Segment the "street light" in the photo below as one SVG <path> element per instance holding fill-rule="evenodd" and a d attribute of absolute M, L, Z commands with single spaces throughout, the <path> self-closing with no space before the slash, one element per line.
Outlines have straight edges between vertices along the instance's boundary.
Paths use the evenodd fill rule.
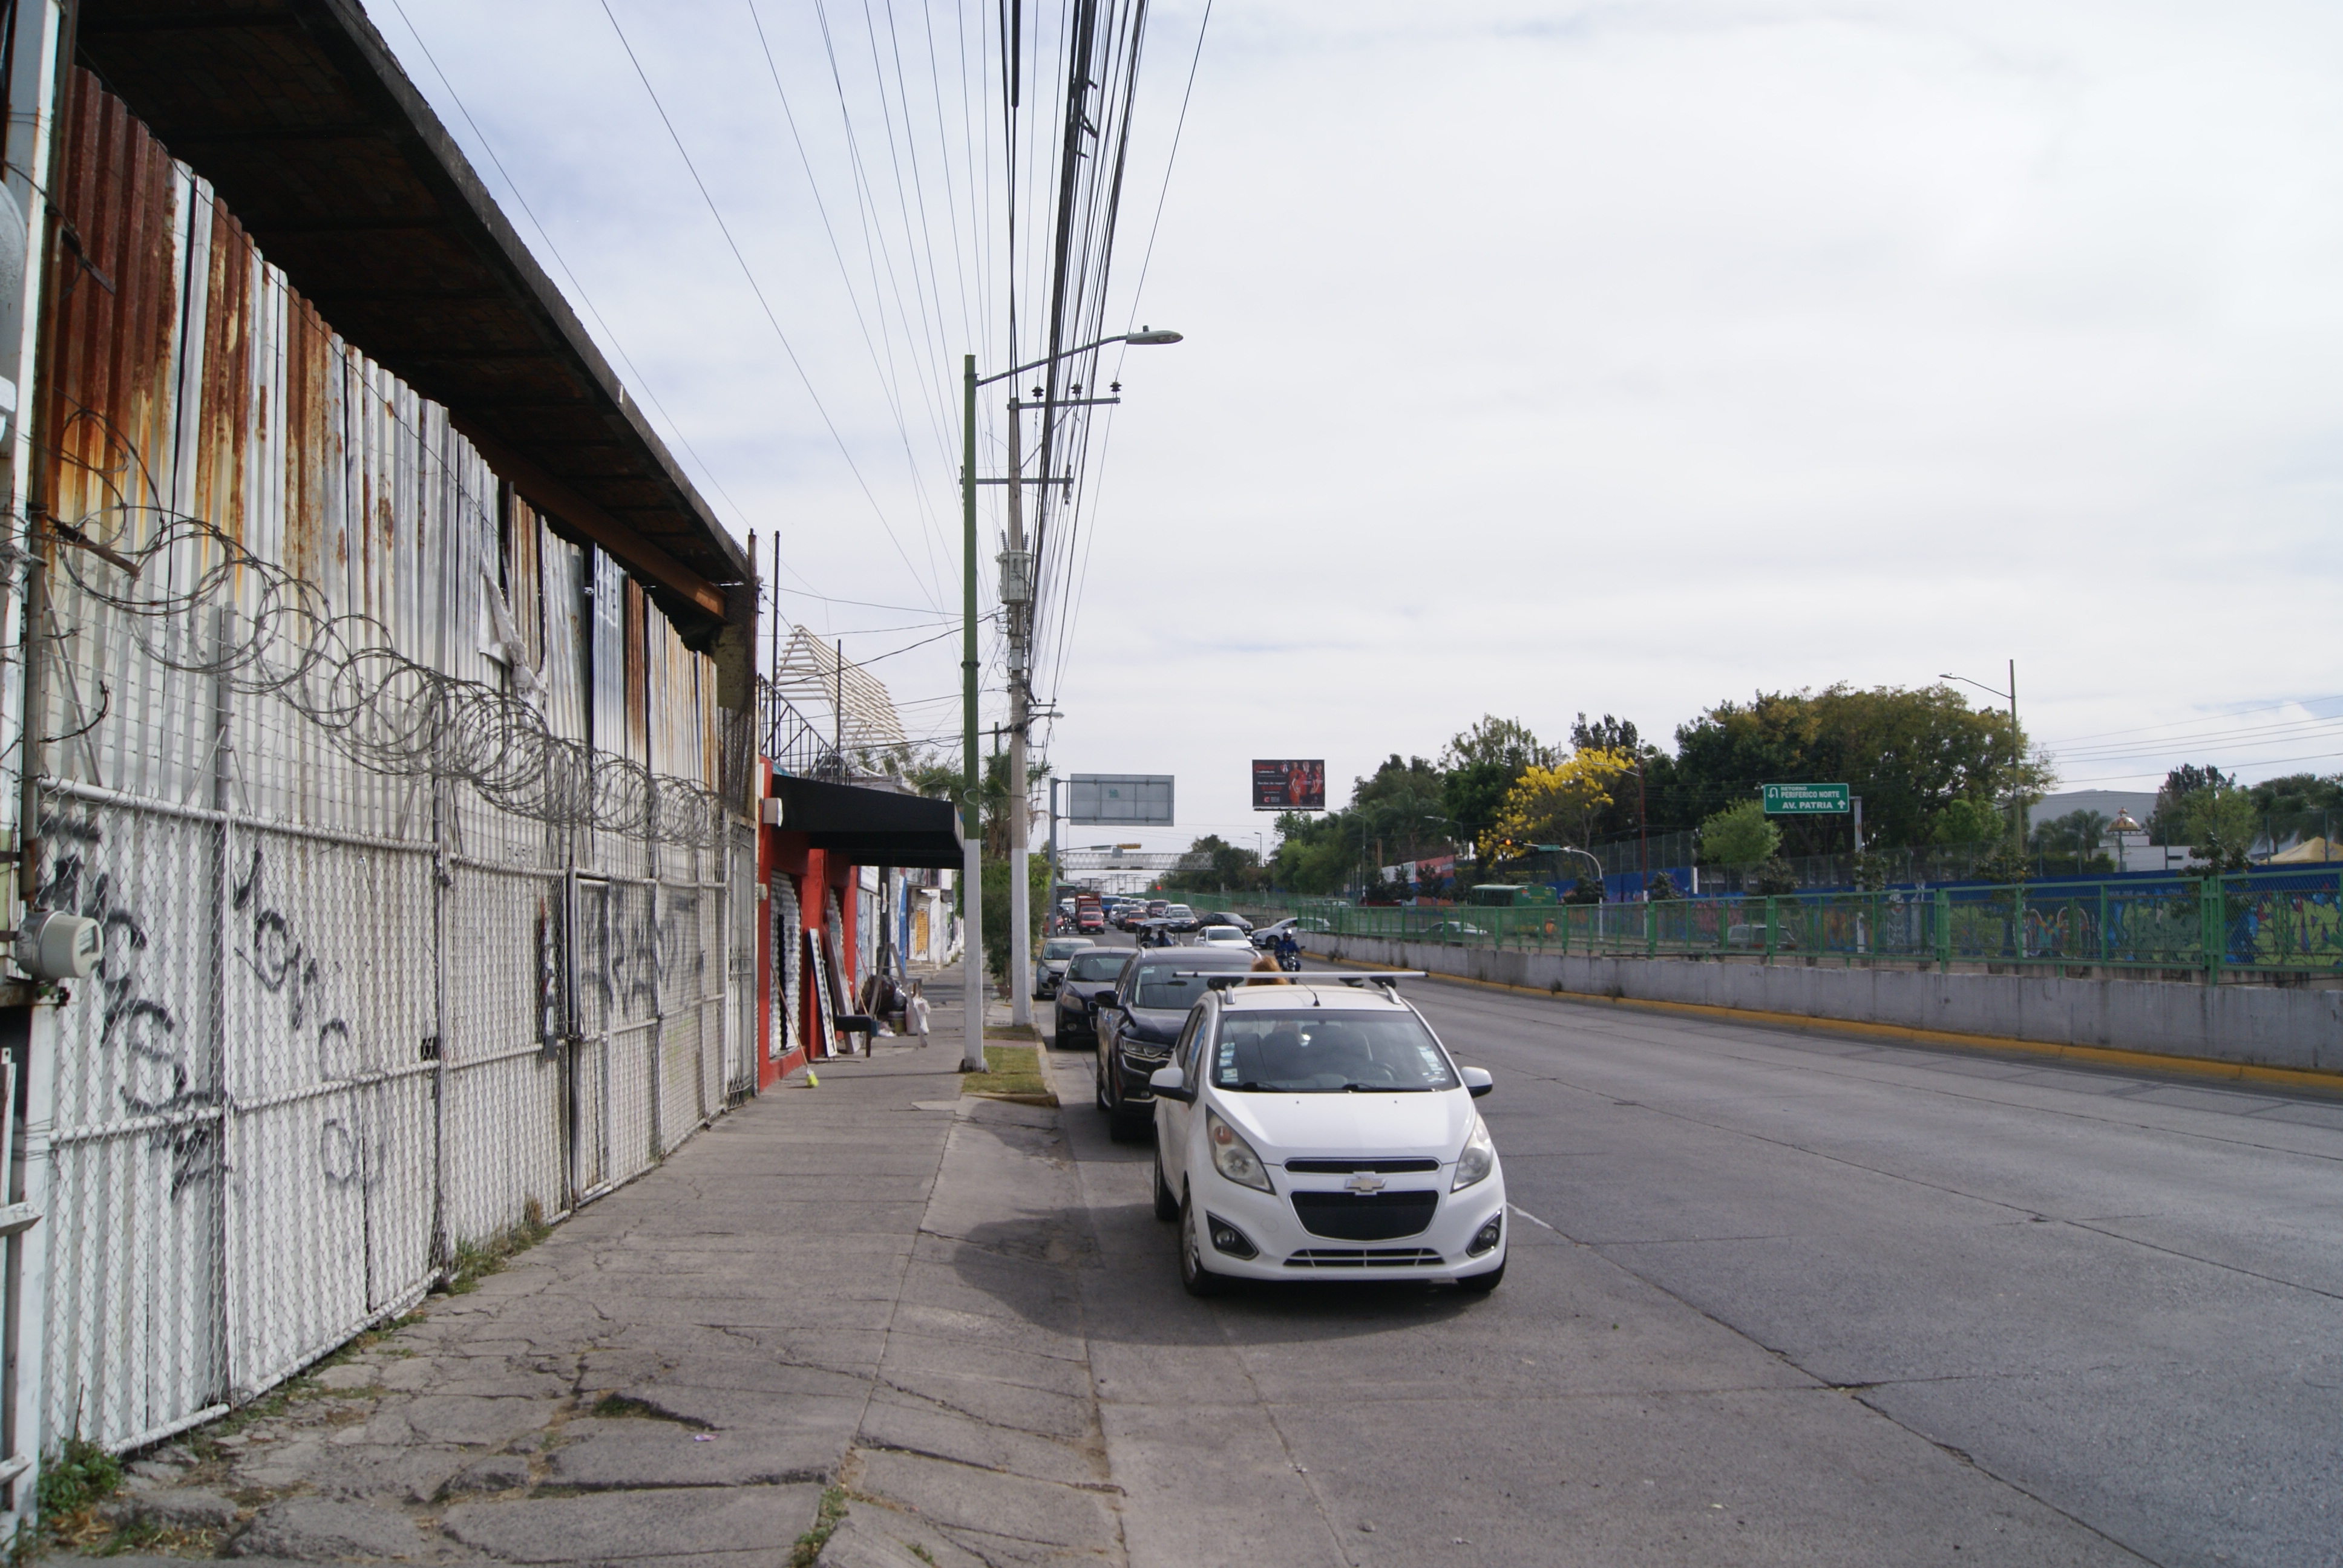
<path fill-rule="evenodd" d="M 2109 826 L 2108 832 L 2116 840 L 2117 851 L 2117 873 L 2128 871 L 2127 849 L 2125 840 L 2127 835 L 2136 833 L 2145 836 L 2147 830 L 2140 826 L 2130 815 L 2127 809 L 2119 808 L 2117 818 Z"/>
<path fill-rule="evenodd" d="M 1143 327 L 1140 331 L 1111 336 L 980 379 L 973 353 L 964 355 L 962 512 L 963 516 L 963 708 L 965 791 L 963 801 L 963 906 L 968 935 L 964 950 L 965 1006 L 963 1070 L 983 1071 L 982 1020 L 984 1011 L 981 925 L 979 723 L 978 588 L 976 505 L 976 395 L 979 388 L 1119 341 L 1137 347 L 1181 342 L 1181 333 Z M 1026 673 L 1021 667 L 1010 671 L 1011 707 L 1010 804 L 1012 1007 L 1019 1021 L 1030 1021 L 1030 893 L 1025 864 L 1030 833 L 1025 762 Z M 1020 444 L 1012 431 L 1009 476 L 1013 552 L 1023 552 L 1017 453 Z"/>
<path fill-rule="evenodd" d="M 2025 849 L 2024 829 L 2019 774 L 2022 768 L 2022 739 L 2019 736 L 2014 658 L 2008 664 L 2008 690 L 2003 691 L 1970 678 L 1947 672 L 1941 673 L 1939 678 L 1967 684 L 2009 702 L 2012 723 L 2013 772 L 2011 783 L 2012 802 L 2011 809 L 2014 855 L 2022 857 Z"/>

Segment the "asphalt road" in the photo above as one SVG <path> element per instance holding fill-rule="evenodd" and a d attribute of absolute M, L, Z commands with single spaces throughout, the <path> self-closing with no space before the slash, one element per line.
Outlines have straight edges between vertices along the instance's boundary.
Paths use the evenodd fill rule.
<path fill-rule="evenodd" d="M 1099 1265 L 1084 1274 L 1086 1332 L 1132 1563 L 2343 1563 L 2343 1102 L 1589 1006 L 1444 982 L 1411 981 L 1409 990 L 1460 1059 L 1492 1070 L 1498 1088 L 1483 1103 L 1518 1213 L 1507 1282 L 1485 1302 L 1423 1286 L 1291 1285 L 1198 1304 L 1180 1292 L 1171 1238 L 1148 1207 L 1150 1148 L 1113 1146 L 1089 1104 L 1088 1057 L 1053 1053 Z"/>

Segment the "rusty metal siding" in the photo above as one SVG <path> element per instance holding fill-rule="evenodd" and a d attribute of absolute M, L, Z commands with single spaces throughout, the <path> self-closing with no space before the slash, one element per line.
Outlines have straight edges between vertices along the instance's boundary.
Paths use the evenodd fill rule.
<path fill-rule="evenodd" d="M 44 481 L 55 518 L 112 549 L 151 553 L 135 579 L 53 540 L 55 659 L 46 684 L 42 900 L 106 922 L 102 969 L 60 1009 L 44 1403 L 53 1440 L 70 1431 L 116 1447 L 150 1440 L 266 1387 L 423 1290 L 446 1251 L 642 1171 L 722 1105 L 728 920 L 752 916 L 721 868 L 749 829 L 716 818 L 712 670 L 601 550 L 571 543 L 508 491 L 441 409 L 344 340 L 258 252 L 209 186 L 81 74 L 59 118 L 66 174 L 54 196 L 81 250 L 59 250 L 37 396 L 52 441 Z M 537 717 L 554 739 L 598 747 L 590 829 L 514 789 L 492 798 L 478 773 L 442 776 L 451 748 L 577 770 L 569 751 L 530 751 Z M 588 1056 L 548 1011 L 544 976 L 575 970 L 572 1019 L 599 1031 Z M 494 643 L 498 593 L 531 666 L 527 684 Z"/>

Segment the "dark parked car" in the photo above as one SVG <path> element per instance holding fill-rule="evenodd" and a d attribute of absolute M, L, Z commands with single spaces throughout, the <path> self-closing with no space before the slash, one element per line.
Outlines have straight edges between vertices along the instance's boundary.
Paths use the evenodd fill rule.
<path fill-rule="evenodd" d="M 1056 993 L 1053 1019 L 1053 1042 L 1059 1049 L 1071 1049 L 1095 1039 L 1094 1017 L 1099 1000 L 1112 995 L 1120 971 L 1132 955 L 1129 950 L 1092 947 L 1073 956 Z"/>
<path fill-rule="evenodd" d="M 1210 911 L 1203 918 L 1202 923 L 1232 925 L 1249 934 L 1253 930 L 1252 922 L 1242 916 L 1232 911 Z"/>
<path fill-rule="evenodd" d="M 1076 953 L 1094 948 L 1096 944 L 1091 939 L 1076 937 L 1054 937 L 1046 940 L 1034 965 L 1035 1000 L 1047 1000 L 1056 995 L 1069 963 Z"/>
<path fill-rule="evenodd" d="M 1111 1136 L 1121 1141 L 1135 1137 L 1152 1119 L 1151 1073 L 1165 1065 L 1192 1006 L 1204 992 L 1208 981 L 1192 976 L 1202 972 L 1245 972 L 1256 959 L 1249 945 L 1145 950 L 1127 962 L 1111 994 L 1101 1000 L 1097 1010 L 1096 1099 L 1099 1109 L 1109 1116 Z"/>

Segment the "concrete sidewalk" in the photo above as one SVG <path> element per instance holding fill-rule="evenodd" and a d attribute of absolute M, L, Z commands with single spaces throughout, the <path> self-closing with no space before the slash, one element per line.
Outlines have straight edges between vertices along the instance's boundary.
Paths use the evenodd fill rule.
<path fill-rule="evenodd" d="M 433 1298 L 421 1316 L 293 1390 L 281 1409 L 223 1435 L 192 1437 L 144 1462 L 109 1514 L 183 1553 L 301 1561 L 786 1564 L 818 1522 L 835 1524 L 819 1561 L 845 1567 L 1123 1561 L 1091 1388 L 1074 1268 L 1095 1253 L 1053 1111 L 960 1097 L 956 974 L 930 981 L 939 1030 L 929 1048 L 882 1039 L 874 1057 L 825 1064 L 715 1122 L 650 1174 L 592 1205 L 467 1295 Z"/>

